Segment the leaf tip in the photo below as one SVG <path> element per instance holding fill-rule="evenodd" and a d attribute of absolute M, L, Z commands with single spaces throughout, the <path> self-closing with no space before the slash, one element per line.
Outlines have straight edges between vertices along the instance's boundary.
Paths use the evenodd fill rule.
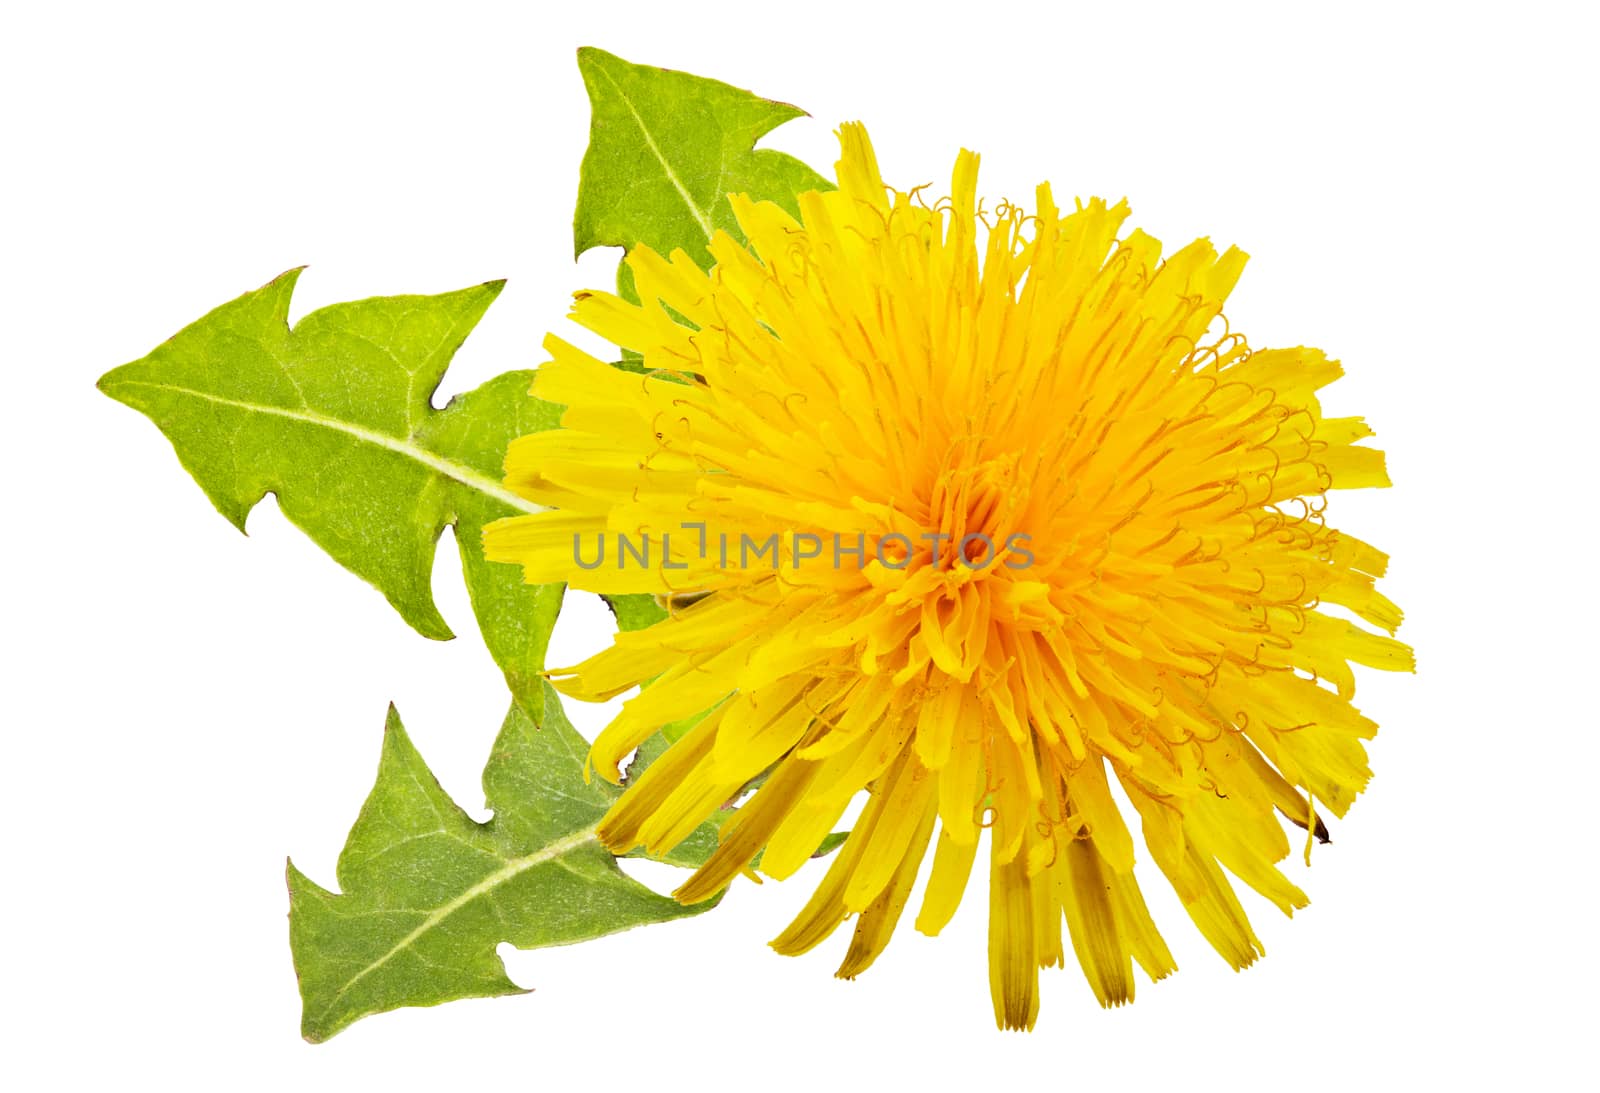
<path fill-rule="evenodd" d="M 300 276 L 308 268 L 305 264 L 287 270 L 275 277 L 260 289 L 257 294 L 272 293 L 273 316 L 287 325 L 290 301 Z"/>
<path fill-rule="evenodd" d="M 137 409 L 140 408 L 125 396 L 122 389 L 126 374 L 141 362 L 133 361 L 108 370 L 95 381 L 96 390 L 114 400 Z"/>

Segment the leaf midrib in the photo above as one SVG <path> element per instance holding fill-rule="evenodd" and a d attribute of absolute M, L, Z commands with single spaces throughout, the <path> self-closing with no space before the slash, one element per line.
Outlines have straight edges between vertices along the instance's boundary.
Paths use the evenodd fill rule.
<path fill-rule="evenodd" d="M 630 98 L 613 76 L 602 67 L 597 65 L 596 70 L 607 79 L 631 114 L 647 146 L 663 169 L 664 174 L 687 206 L 709 243 L 714 238 L 714 228 L 707 213 L 699 207 L 654 139 L 652 134 Z"/>
<path fill-rule="evenodd" d="M 526 855 L 509 860 L 500 868 L 489 874 L 451 900 L 432 911 L 427 917 L 381 956 L 359 970 L 341 986 L 319 1013 L 319 1017 L 326 1017 L 348 992 L 369 975 L 381 968 L 397 955 L 413 945 L 424 935 L 437 927 L 457 911 L 532 868 L 557 859 L 597 839 L 596 833 L 599 821 L 592 824 Z"/>
<path fill-rule="evenodd" d="M 117 386 L 149 388 L 189 397 L 250 412 L 285 418 L 343 433 L 358 440 L 404 456 L 457 482 L 521 512 L 532 514 L 543 511 L 542 507 L 508 490 L 499 482 L 470 467 L 445 458 L 407 440 L 309 410 L 299 410 L 245 401 L 177 385 L 135 380 L 119 380 Z"/>

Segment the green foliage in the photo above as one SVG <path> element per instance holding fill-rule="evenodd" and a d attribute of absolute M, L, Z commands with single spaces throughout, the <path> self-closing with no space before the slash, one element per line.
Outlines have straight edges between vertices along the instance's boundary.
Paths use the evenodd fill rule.
<path fill-rule="evenodd" d="M 755 141 L 779 125 L 806 113 L 795 106 L 764 99 L 716 80 L 651 66 L 633 64 L 593 47 L 579 50 L 578 62 L 592 105 L 590 143 L 582 162 L 574 228 L 576 254 L 602 244 L 630 248 L 641 243 L 665 255 L 681 247 L 703 266 L 711 264 L 706 245 L 719 228 L 743 241 L 726 194 L 745 193 L 758 200 L 772 200 L 798 216 L 797 194 L 832 187 L 826 179 L 793 157 L 771 150 L 754 150 Z"/>
<path fill-rule="evenodd" d="M 627 631 L 644 629 L 667 617 L 667 611 L 654 596 L 647 594 L 621 594 L 604 597 L 616 619 L 619 630 Z"/>
<path fill-rule="evenodd" d="M 481 526 L 508 514 L 538 510 L 501 486 L 502 460 L 510 438 L 557 425 L 560 409 L 529 397 L 530 371 L 507 372 L 437 411 L 428 403 L 454 353 L 502 288 L 499 281 L 442 295 L 375 298 L 322 308 L 290 328 L 287 319 L 296 270 L 203 316 L 143 358 L 102 376 L 100 390 L 149 416 L 173 444 L 180 461 L 223 515 L 243 531 L 248 513 L 268 491 L 275 493 L 283 513 L 340 563 L 376 586 L 411 625 L 430 638 L 452 637 L 433 600 L 430 584 L 435 547 L 443 528 L 454 523 L 465 578 L 484 639 L 517 698 L 538 704 L 539 671 L 561 599 L 561 586 L 526 586 L 516 568 L 486 562 L 481 548 Z"/>
<path fill-rule="evenodd" d="M 580 771 L 587 744 L 566 720 L 556 695 L 546 687 L 538 721 L 513 703 L 482 776 L 491 821 L 478 825 L 448 798 L 414 748 L 391 707 L 377 779 L 336 865 L 340 895 L 325 890 L 289 864 L 290 938 L 303 1003 L 302 1032 L 309 1041 L 323 1041 L 363 1016 L 405 1006 L 426 1006 L 460 998 L 520 993 L 494 949 L 502 941 L 527 949 L 587 940 L 628 928 L 697 914 L 713 903 L 685 907 L 625 876 L 594 836 L 595 826 L 620 791 L 601 780 L 585 785 Z"/>
<path fill-rule="evenodd" d="M 482 777 L 493 820 L 476 824 L 443 793 L 391 709 L 378 776 L 337 864 L 339 895 L 318 886 L 289 864 L 291 949 L 300 980 L 305 1038 L 322 1041 L 366 1014 L 466 997 L 519 993 L 494 951 L 500 941 L 527 948 L 576 942 L 635 926 L 700 913 L 716 901 L 685 907 L 629 879 L 595 837 L 596 825 L 622 789 L 581 777 L 587 743 L 574 731 L 541 674 L 563 587 L 524 585 L 519 568 L 485 561 L 480 529 L 491 520 L 538 508 L 503 488 L 501 463 L 511 438 L 557 426 L 561 409 L 530 397 L 531 372 L 510 371 L 434 411 L 429 402 L 454 354 L 502 288 L 498 281 L 443 295 L 378 298 L 327 306 L 288 326 L 296 270 L 203 316 L 145 357 L 102 376 L 100 390 L 151 418 L 215 507 L 242 531 L 252 508 L 271 491 L 285 515 L 337 561 L 377 587 L 408 623 L 432 639 L 451 637 L 429 589 L 434 555 L 443 528 L 453 525 L 476 620 L 515 697 Z M 832 184 L 792 156 L 753 147 L 766 132 L 804 112 L 706 78 L 633 64 L 591 47 L 578 55 L 593 109 L 590 145 L 583 161 L 573 230 L 578 254 L 596 245 L 685 250 L 706 267 L 708 241 L 718 229 L 742 239 L 726 194 L 740 191 L 798 213 L 797 194 Z M 714 851 L 723 809 L 662 860 L 692 869 Z M 651 596 L 609 597 L 620 629 L 641 629 L 667 614 Z M 631 781 L 699 717 L 665 726 L 641 747 L 627 775 Z M 817 851 L 826 854 L 843 838 L 834 834 Z M 619 287 L 633 295 L 624 266 Z"/>

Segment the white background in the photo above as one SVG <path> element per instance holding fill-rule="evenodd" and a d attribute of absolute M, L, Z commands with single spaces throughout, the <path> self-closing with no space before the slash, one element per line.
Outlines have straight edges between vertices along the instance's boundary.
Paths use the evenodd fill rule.
<path fill-rule="evenodd" d="M 1103 1088 L 1294 1089 L 1594 1081 L 1580 1048 L 1594 1024 L 1594 557 L 1595 307 L 1594 30 L 1583 5 L 1409 5 L 821 4 L 394 5 L 28 5 L 2 27 L 3 175 L 5 623 L 3 1029 L 5 1084 L 34 1090 L 145 1078 L 162 1088 L 569 1088 L 573 1083 L 688 1088 Z M 448 540 L 434 582 L 458 641 L 429 643 L 262 503 L 243 538 L 212 510 L 147 420 L 93 391 L 95 377 L 282 270 L 307 263 L 294 314 L 349 297 L 453 289 L 503 275 L 511 282 L 452 367 L 439 400 L 508 368 L 532 366 L 574 288 L 606 284 L 614 253 L 571 261 L 571 208 L 589 121 L 573 51 L 581 44 L 724 79 L 811 110 L 766 141 L 831 173 L 838 120 L 868 121 L 890 181 L 944 185 L 958 145 L 984 152 L 983 193 L 1024 199 L 1047 177 L 1058 192 L 1130 197 L 1136 223 L 1174 246 L 1203 233 L 1253 254 L 1229 314 L 1255 345 L 1317 344 L 1347 362 L 1331 411 L 1367 414 L 1389 454 L 1396 490 L 1335 496 L 1332 519 L 1395 555 L 1387 591 L 1406 607 L 1417 675 L 1362 678 L 1360 703 L 1382 722 L 1372 787 L 1307 869 L 1287 867 L 1315 902 L 1292 922 L 1245 895 L 1270 956 L 1238 976 L 1211 954 L 1161 883 L 1146 885 L 1182 970 L 1122 1011 L 1101 1012 L 1076 970 L 1045 972 L 1042 1023 L 1031 1037 L 994 1032 L 987 993 L 981 896 L 935 941 L 906 930 L 860 982 L 831 979 L 839 949 L 788 960 L 765 948 L 819 876 L 737 888 L 717 912 L 568 949 L 506 953 L 512 975 L 537 993 L 371 1017 L 318 1048 L 300 1042 L 282 876 L 285 854 L 324 884 L 375 769 L 385 704 L 393 699 L 446 789 L 482 818 L 478 773 L 504 708 L 503 688 L 475 632 Z M 607 639 L 604 616 L 576 602 L 551 657 L 567 663 Z M 591 733 L 602 713 L 573 710 Z"/>

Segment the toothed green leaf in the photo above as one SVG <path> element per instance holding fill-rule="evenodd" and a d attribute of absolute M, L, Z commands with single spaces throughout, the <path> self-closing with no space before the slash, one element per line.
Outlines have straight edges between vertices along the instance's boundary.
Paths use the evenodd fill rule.
<path fill-rule="evenodd" d="M 592 104 L 590 142 L 582 163 L 574 227 L 577 254 L 602 244 L 630 248 L 641 243 L 664 255 L 683 247 L 702 267 L 711 264 L 706 245 L 719 228 L 743 240 L 726 195 L 745 192 L 757 200 L 772 200 L 797 216 L 796 194 L 833 188 L 831 183 L 799 160 L 777 151 L 753 148 L 758 139 L 784 122 L 805 114 L 799 107 L 762 98 L 719 81 L 652 66 L 633 64 L 594 47 L 580 49 L 577 60 Z"/>
<path fill-rule="evenodd" d="M 430 585 L 435 547 L 444 526 L 455 525 L 464 574 L 484 639 L 517 698 L 538 703 L 539 673 L 562 593 L 561 585 L 526 586 L 516 568 L 487 562 L 482 555 L 481 527 L 492 519 L 536 509 L 500 484 L 505 446 L 515 436 L 556 426 L 560 410 L 528 395 L 532 372 L 508 372 L 434 411 L 429 401 L 452 357 L 502 287 L 496 282 L 441 295 L 375 298 L 330 306 L 307 315 L 291 330 L 286 319 L 298 271 L 293 271 L 216 309 L 142 358 L 102 376 L 100 390 L 149 416 L 172 443 L 181 462 L 222 514 L 243 531 L 248 513 L 268 491 L 275 493 L 283 513 L 342 565 L 374 584 L 413 628 L 434 639 L 452 637 L 433 600 Z"/>
<path fill-rule="evenodd" d="M 714 905 L 713 900 L 687 908 L 627 877 L 595 838 L 594 828 L 620 790 L 600 780 L 585 785 L 580 766 L 588 745 L 569 724 L 553 691 L 544 688 L 542 714 L 536 719 L 513 703 L 484 770 L 483 785 L 494 818 L 482 825 L 472 820 L 442 790 L 390 709 L 377 780 L 347 840 L 336 867 L 340 895 L 320 887 L 289 864 L 290 940 L 303 1003 L 302 1032 L 309 1041 L 323 1041 L 361 1017 L 405 1006 L 426 1006 L 461 998 L 520 993 L 494 949 L 502 941 L 527 949 L 578 942 L 637 926 L 693 915 Z"/>

